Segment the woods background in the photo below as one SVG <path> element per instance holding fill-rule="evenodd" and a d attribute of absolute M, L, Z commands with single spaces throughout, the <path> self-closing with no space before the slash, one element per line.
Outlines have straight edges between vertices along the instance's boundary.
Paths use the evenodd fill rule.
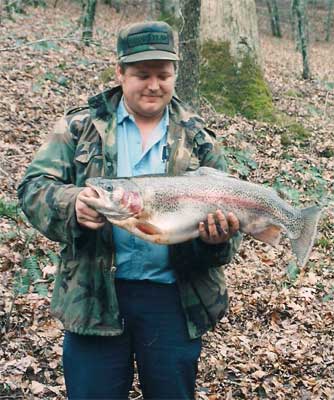
<path fill-rule="evenodd" d="M 316 243 L 306 268 L 298 269 L 286 239 L 275 249 L 246 237 L 235 260 L 226 270 L 231 304 L 229 313 L 214 331 L 205 335 L 197 386 L 197 398 L 202 399 L 334 399 L 334 212 L 333 208 L 334 196 L 334 36 L 332 0 L 233 0 L 175 0 L 171 1 L 135 0 L 67 1 L 59 0 L 1 0 L 0 5 L 0 69 L 1 85 L 0 108 L 0 303 L 0 399 L 65 399 L 61 361 L 62 327 L 48 314 L 55 270 L 58 264 L 58 247 L 31 228 L 17 206 L 16 187 L 26 167 L 57 119 L 70 107 L 86 103 L 88 97 L 114 84 L 115 42 L 119 29 L 128 23 L 156 18 L 163 19 L 172 24 L 176 32 L 183 61 L 179 70 L 178 95 L 193 104 L 216 132 L 230 165 L 230 171 L 240 178 L 272 186 L 290 203 L 299 207 L 315 204 L 323 205 L 324 210 Z M 140 386 L 135 382 L 130 398 L 141 399 Z"/>

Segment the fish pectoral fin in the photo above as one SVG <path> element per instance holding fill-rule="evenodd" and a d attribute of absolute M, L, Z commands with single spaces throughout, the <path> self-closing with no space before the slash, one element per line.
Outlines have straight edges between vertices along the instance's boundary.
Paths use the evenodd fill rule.
<path fill-rule="evenodd" d="M 156 226 L 148 222 L 138 221 L 136 224 L 136 228 L 142 232 L 148 235 L 161 235 L 162 233 L 162 231 Z"/>
<path fill-rule="evenodd" d="M 269 225 L 260 231 L 256 232 L 251 232 L 251 235 L 256 239 L 265 243 L 267 243 L 273 246 L 277 246 L 279 244 L 281 235 L 281 227 L 280 227 L 276 225 Z"/>

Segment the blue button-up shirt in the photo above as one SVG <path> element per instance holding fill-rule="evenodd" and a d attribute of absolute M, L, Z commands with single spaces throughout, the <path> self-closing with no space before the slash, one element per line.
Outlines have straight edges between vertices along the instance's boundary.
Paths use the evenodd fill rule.
<path fill-rule="evenodd" d="M 124 100 L 122 99 L 117 110 L 117 150 L 118 154 L 117 167 L 117 177 L 124 177 L 136 176 L 140 175 L 164 173 L 166 168 L 165 161 L 163 158 L 164 151 L 164 147 L 167 143 L 167 132 L 169 121 L 169 115 L 167 107 L 160 122 L 151 133 L 144 151 L 142 149 L 141 135 L 133 117 L 127 111 L 124 104 Z M 115 264 L 117 268 L 116 273 L 116 278 L 141 280 L 146 279 L 158 282 L 167 283 L 171 283 L 175 281 L 173 270 L 169 267 L 168 246 L 155 244 L 143 240 L 114 225 L 113 231 L 116 255 Z"/>

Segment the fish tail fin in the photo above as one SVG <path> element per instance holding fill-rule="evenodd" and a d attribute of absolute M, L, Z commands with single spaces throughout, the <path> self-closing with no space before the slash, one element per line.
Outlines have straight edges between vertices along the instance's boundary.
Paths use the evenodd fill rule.
<path fill-rule="evenodd" d="M 315 240 L 317 232 L 317 226 L 321 215 L 322 209 L 317 206 L 313 206 L 301 210 L 302 217 L 301 218 L 303 226 L 301 230 L 300 235 L 297 239 L 290 239 L 293 252 L 296 256 L 299 264 L 304 267 L 307 262 Z"/>

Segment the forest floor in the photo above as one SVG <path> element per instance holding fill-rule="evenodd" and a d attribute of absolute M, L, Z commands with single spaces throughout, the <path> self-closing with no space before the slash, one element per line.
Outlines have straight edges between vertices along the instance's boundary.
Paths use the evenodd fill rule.
<path fill-rule="evenodd" d="M 206 334 L 198 373 L 197 399 L 230 399 L 334 399 L 334 214 L 333 205 L 334 161 L 334 44 L 317 40 L 312 42 L 310 58 L 313 78 L 306 81 L 301 79 L 301 60 L 291 39 L 275 39 L 266 31 L 267 21 L 260 21 L 265 76 L 272 91 L 275 106 L 289 121 L 284 125 L 250 121 L 238 116 L 232 118 L 217 114 L 205 105 L 202 112 L 211 127 L 215 129 L 229 159 L 232 172 L 243 178 L 275 187 L 288 201 L 299 207 L 317 204 L 324 206 L 317 239 L 307 266 L 301 269 L 297 267 L 286 238 L 276 249 L 245 237 L 237 257 L 226 270 L 230 299 L 230 311 L 213 332 Z M 80 35 L 77 26 L 80 10 L 76 3 L 59 1 L 55 10 L 52 1 L 47 8 L 28 8 L 26 15 L 15 15 L 15 21 L 3 18 L 0 28 L 0 69 L 1 85 L 0 108 L 0 321 L 0 399 L 63 399 L 65 395 L 61 364 L 62 329 L 59 323 L 50 316 L 49 309 L 53 275 L 57 264 L 57 246 L 31 229 L 16 207 L 16 188 L 29 162 L 58 117 L 70 106 L 85 104 L 87 98 L 113 84 L 113 79 L 107 83 L 115 62 L 115 32 L 128 21 L 140 20 L 140 11 L 129 7 L 126 13 L 118 14 L 106 6 L 99 6 L 96 23 L 95 44 L 84 48 L 79 42 Z M 131 393 L 132 398 L 141 399 L 140 388 L 137 381 Z"/>

